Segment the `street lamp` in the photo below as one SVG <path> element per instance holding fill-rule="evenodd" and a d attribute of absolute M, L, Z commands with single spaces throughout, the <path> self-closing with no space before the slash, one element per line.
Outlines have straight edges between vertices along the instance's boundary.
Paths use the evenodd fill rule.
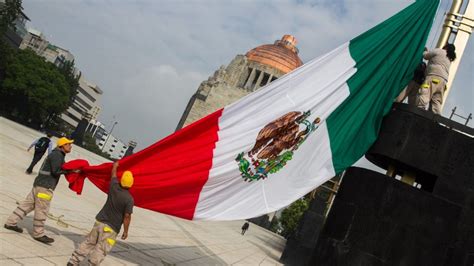
<path fill-rule="evenodd" d="M 106 140 L 105 141 L 101 150 L 102 153 L 108 140 L 113 131 L 114 128 L 116 124 L 119 124 L 117 123 L 119 122 L 115 121 L 108 135 L 107 136 Z"/>

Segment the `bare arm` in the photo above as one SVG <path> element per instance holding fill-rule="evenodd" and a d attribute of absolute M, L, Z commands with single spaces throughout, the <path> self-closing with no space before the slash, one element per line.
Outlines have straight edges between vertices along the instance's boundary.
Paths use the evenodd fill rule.
<path fill-rule="evenodd" d="M 124 240 L 128 237 L 128 231 L 131 220 L 131 214 L 127 213 L 126 212 L 123 219 L 124 231 L 122 235 L 121 239 Z"/>
<path fill-rule="evenodd" d="M 430 51 L 426 49 L 423 54 L 423 58 L 426 60 L 429 60 L 437 55 L 441 54 L 440 53 L 439 50 L 441 49 L 434 49 Z"/>
<path fill-rule="evenodd" d="M 52 141 L 50 141 L 48 145 L 48 155 L 51 154 L 52 150 Z"/>
<path fill-rule="evenodd" d="M 427 51 L 426 50 L 423 54 L 423 58 L 427 60 L 431 59 L 433 57 L 432 53 L 431 53 Z"/>
<path fill-rule="evenodd" d="M 113 165 L 111 175 L 112 179 L 114 177 L 117 177 L 117 171 L 119 164 L 119 162 L 117 161 L 113 163 Z"/>

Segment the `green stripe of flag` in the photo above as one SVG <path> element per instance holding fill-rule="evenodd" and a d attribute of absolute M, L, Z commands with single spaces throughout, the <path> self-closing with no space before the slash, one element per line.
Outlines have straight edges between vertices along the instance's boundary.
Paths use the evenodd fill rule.
<path fill-rule="evenodd" d="M 421 60 L 423 51 L 432 25 L 439 1 L 423 0 L 416 2 L 375 27 L 352 40 L 349 47 L 351 55 L 356 63 L 357 72 L 347 81 L 350 91 L 350 96 L 328 117 L 327 122 L 334 168 L 337 174 L 355 163 L 368 149 L 376 139 L 383 118 L 389 111 L 394 99 L 412 78 L 414 70 Z"/>

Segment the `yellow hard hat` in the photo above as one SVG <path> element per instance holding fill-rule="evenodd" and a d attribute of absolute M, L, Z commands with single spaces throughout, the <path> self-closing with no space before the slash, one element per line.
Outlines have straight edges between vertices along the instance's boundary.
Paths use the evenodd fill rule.
<path fill-rule="evenodd" d="M 122 187 L 127 188 L 128 188 L 132 187 L 134 180 L 134 179 L 133 175 L 131 171 L 126 171 L 124 172 L 123 173 L 120 182 Z"/>
<path fill-rule="evenodd" d="M 62 137 L 58 139 L 57 142 L 57 146 L 60 147 L 66 144 L 69 144 L 74 142 L 74 141 L 69 139 L 65 137 Z"/>

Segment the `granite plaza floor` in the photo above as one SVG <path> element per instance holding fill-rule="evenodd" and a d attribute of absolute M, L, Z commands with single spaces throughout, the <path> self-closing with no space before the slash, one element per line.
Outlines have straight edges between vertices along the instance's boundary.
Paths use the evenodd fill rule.
<path fill-rule="evenodd" d="M 55 192 L 50 211 L 51 217 L 46 224 L 46 234 L 56 240 L 51 246 L 32 240 L 32 212 L 18 225 L 26 229 L 21 235 L 3 228 L 4 222 L 16 206 L 16 202 L 23 199 L 31 189 L 33 181 L 42 162 L 38 163 L 31 176 L 24 173 L 32 158 L 32 152 L 28 153 L 26 150 L 33 140 L 42 135 L 41 133 L 0 117 L 0 224 L 0 265 L 65 265 L 74 248 L 83 240 L 83 236 L 92 228 L 95 216 L 105 201 L 107 196 L 87 181 L 80 197 L 68 189 L 66 180 L 62 177 Z M 218 222 L 188 221 L 135 207 L 128 239 L 124 241 L 120 239 L 101 265 L 278 265 L 286 240 L 280 236 L 252 224 L 245 236 L 240 236 L 240 228 L 244 221 Z M 67 155 L 66 160 L 81 158 L 87 159 L 91 164 L 98 164 L 106 161 L 105 159 L 74 145 L 72 153 Z"/>

